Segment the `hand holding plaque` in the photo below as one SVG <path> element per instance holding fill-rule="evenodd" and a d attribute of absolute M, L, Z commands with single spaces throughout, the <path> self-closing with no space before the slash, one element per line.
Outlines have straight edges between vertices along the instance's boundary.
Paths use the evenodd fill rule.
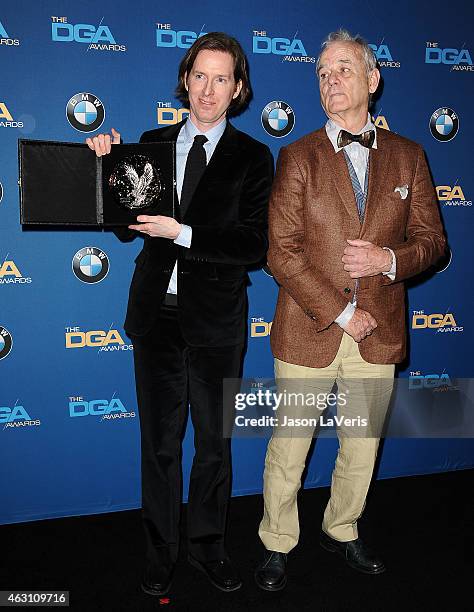
<path fill-rule="evenodd" d="M 121 144 L 121 137 L 119 132 L 115 130 L 116 129 L 111 127 L 112 137 L 108 134 L 99 134 L 91 138 L 86 138 L 86 143 L 90 149 L 94 151 L 99 158 L 100 156 L 111 153 L 111 146 L 117 144 Z"/>
<path fill-rule="evenodd" d="M 174 218 L 175 214 L 175 142 L 115 145 L 120 144 L 120 133 L 112 129 L 112 137 L 104 133 L 86 140 L 87 145 L 29 140 L 19 140 L 19 151 L 21 211 L 21 224 L 112 226 L 128 226 L 137 222 L 137 214 Z"/>

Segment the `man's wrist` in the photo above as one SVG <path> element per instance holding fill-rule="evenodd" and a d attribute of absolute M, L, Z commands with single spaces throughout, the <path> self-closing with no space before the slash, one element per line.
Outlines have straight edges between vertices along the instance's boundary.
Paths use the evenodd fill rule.
<path fill-rule="evenodd" d="M 386 262 L 383 266 L 381 270 L 382 273 L 388 273 L 392 269 L 393 263 L 393 254 L 391 250 L 386 247 L 382 247 L 383 252 L 384 251 Z"/>
<path fill-rule="evenodd" d="M 191 244 L 192 236 L 192 228 L 184 223 L 179 225 L 180 230 L 178 236 L 174 240 L 175 244 L 183 247 L 190 248 Z"/>
<path fill-rule="evenodd" d="M 343 329 L 348 325 L 354 314 L 356 307 L 353 303 L 348 303 L 346 307 L 334 321 L 337 324 Z"/>

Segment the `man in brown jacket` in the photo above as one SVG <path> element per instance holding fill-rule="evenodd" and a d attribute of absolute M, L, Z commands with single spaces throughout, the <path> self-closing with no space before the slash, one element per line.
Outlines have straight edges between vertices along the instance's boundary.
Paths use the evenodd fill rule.
<path fill-rule="evenodd" d="M 321 544 L 328 551 L 340 553 L 351 567 L 371 575 L 385 571 L 384 563 L 358 538 L 357 521 L 363 511 L 377 453 L 380 432 L 391 395 L 395 365 L 405 357 L 406 344 L 404 280 L 425 270 L 444 254 L 445 242 L 433 186 L 421 146 L 413 142 L 374 126 L 368 113 L 370 98 L 378 87 L 380 76 L 372 50 L 364 40 L 341 29 L 326 38 L 317 65 L 321 103 L 329 119 L 325 126 L 281 150 L 270 205 L 270 234 L 269 265 L 280 287 L 271 338 L 278 389 L 328 394 L 337 381 L 338 390 L 350 394 L 338 403 L 337 414 L 348 418 L 338 430 L 339 449 L 332 477 L 331 494 L 322 523 Z M 299 530 L 296 498 L 314 428 L 287 425 L 288 416 L 308 415 L 308 406 L 279 408 L 279 422 L 267 449 L 264 478 L 264 515 L 258 532 L 267 552 L 255 575 L 258 586 L 266 590 L 280 590 L 286 585 L 286 555 L 298 542 Z M 364 428 L 350 427 L 355 423 L 370 424 Z"/>

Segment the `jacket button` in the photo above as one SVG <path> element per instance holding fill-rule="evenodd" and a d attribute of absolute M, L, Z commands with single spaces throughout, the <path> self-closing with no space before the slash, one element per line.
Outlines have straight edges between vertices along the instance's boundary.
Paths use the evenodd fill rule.
<path fill-rule="evenodd" d="M 347 287 L 345 288 L 344 289 L 344 293 L 349 294 L 351 291 L 352 290 L 348 287 Z"/>

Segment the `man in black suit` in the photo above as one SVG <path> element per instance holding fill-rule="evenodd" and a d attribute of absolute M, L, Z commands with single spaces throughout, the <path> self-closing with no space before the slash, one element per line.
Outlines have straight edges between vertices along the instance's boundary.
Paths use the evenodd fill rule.
<path fill-rule="evenodd" d="M 169 590 L 173 568 L 177 558 L 181 493 L 181 445 L 189 403 L 195 434 L 195 454 L 191 473 L 187 514 L 188 557 L 190 562 L 204 572 L 215 586 L 225 591 L 240 589 L 241 581 L 225 550 L 224 537 L 231 480 L 230 443 L 223 436 L 223 379 L 239 377 L 246 332 L 246 266 L 262 261 L 267 249 L 267 206 L 273 174 L 273 159 L 268 147 L 234 128 L 226 117 L 239 111 L 248 103 L 250 89 L 246 59 L 239 42 L 223 33 L 210 33 L 198 39 L 185 55 L 179 67 L 177 94 L 190 109 L 189 118 L 180 124 L 143 133 L 140 142 L 176 141 L 177 192 L 180 202 L 179 218 L 141 215 L 129 229 L 144 235 L 144 246 L 136 261 L 136 268 L 131 284 L 125 328 L 133 341 L 142 448 L 142 512 L 147 544 L 147 562 L 142 587 L 148 594 L 163 595 Z M 85 142 L 99 155 L 110 153 L 111 145 L 120 143 L 120 134 L 112 129 L 112 136 L 101 134 Z"/>

